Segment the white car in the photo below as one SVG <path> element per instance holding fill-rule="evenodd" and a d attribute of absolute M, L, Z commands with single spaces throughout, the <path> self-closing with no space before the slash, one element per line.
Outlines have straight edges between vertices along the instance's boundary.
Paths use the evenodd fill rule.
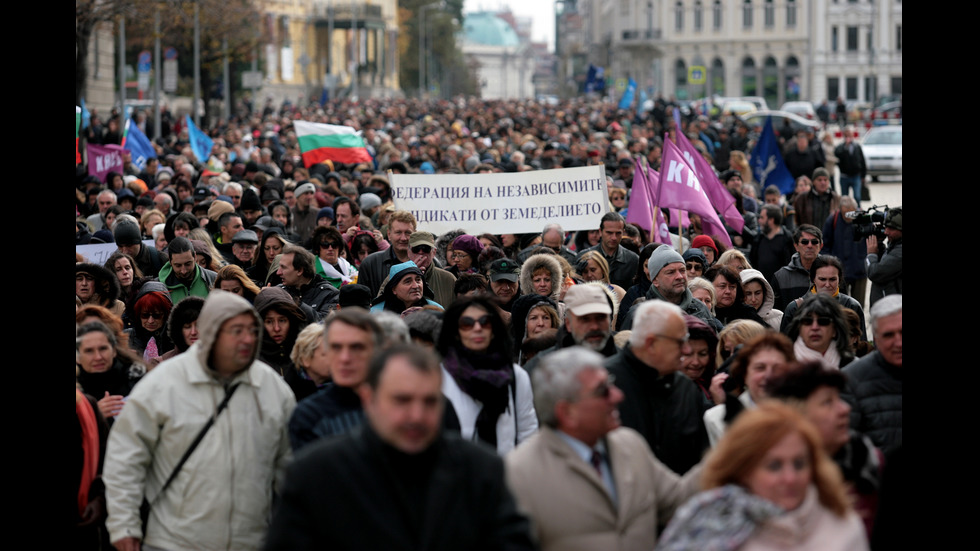
<path fill-rule="evenodd" d="M 792 113 L 809 120 L 816 120 L 817 118 L 815 110 L 811 103 L 803 101 L 791 101 L 783 104 L 779 110 Z"/>
<path fill-rule="evenodd" d="M 902 125 L 897 126 L 885 126 L 873 127 L 865 136 L 862 141 L 862 146 L 867 168 L 867 173 L 872 176 L 872 181 L 877 181 L 880 175 L 902 175 Z"/>

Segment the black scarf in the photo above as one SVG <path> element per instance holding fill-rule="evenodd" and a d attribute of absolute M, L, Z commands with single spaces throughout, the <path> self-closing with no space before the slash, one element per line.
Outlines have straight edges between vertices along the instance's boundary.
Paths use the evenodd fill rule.
<path fill-rule="evenodd" d="M 476 434 L 480 440 L 495 447 L 497 443 L 496 425 L 500 415 L 508 408 L 508 392 L 514 383 L 514 372 L 512 363 L 496 351 L 474 352 L 464 348 L 451 348 L 444 360 L 444 366 L 462 390 L 474 399 L 481 402 L 483 406 L 476 420 Z"/>

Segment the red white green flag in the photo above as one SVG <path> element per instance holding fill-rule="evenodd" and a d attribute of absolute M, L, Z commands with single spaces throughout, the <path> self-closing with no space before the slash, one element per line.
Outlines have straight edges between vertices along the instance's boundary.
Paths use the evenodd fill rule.
<path fill-rule="evenodd" d="M 79 129 L 81 122 L 82 115 L 82 111 L 80 107 L 76 105 L 76 166 L 81 162 L 81 157 L 78 145 L 79 145 Z"/>
<path fill-rule="evenodd" d="M 364 140 L 352 127 L 309 122 L 296 119 L 293 124 L 296 132 L 305 166 L 309 166 L 327 160 L 348 164 L 354 164 L 362 162 L 372 162 L 372 158 L 366 149 Z"/>

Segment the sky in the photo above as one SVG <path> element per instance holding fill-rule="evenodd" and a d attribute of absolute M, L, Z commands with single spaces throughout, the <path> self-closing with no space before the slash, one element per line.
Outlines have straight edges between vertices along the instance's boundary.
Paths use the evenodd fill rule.
<path fill-rule="evenodd" d="M 464 13 L 480 11 L 495 11 L 502 7 L 510 7 L 511 12 L 520 17 L 531 17 L 533 21 L 531 35 L 533 41 L 541 41 L 546 40 L 550 51 L 554 51 L 554 37 L 555 9 L 554 0 L 464 0 Z"/>

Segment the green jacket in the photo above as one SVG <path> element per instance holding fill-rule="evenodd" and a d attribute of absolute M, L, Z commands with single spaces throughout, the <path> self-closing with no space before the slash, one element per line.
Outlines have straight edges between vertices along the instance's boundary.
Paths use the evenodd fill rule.
<path fill-rule="evenodd" d="M 217 276 L 216 272 L 195 265 L 195 275 L 190 285 L 185 284 L 179 280 L 173 270 L 171 263 L 167 262 L 160 270 L 158 277 L 166 286 L 170 292 L 174 305 L 187 296 L 195 296 L 206 298 L 213 287 Z"/>

